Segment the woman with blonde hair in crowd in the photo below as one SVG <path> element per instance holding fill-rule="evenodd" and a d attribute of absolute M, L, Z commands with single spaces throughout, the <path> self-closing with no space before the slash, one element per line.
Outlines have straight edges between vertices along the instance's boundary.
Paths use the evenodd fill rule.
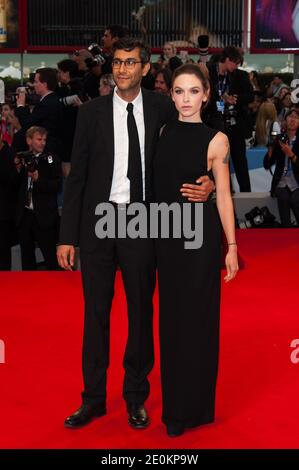
<path fill-rule="evenodd" d="M 267 101 L 262 103 L 260 107 L 257 115 L 255 131 L 255 139 L 258 145 L 262 146 L 266 146 L 269 142 L 271 132 L 275 132 L 280 133 L 280 126 L 277 120 L 277 113 L 275 105 L 271 101 Z"/>
<path fill-rule="evenodd" d="M 169 68 L 172 72 L 177 68 L 182 65 L 182 61 L 181 60 L 176 54 L 177 54 L 177 50 L 175 46 L 172 42 L 166 42 L 163 47 L 163 53 L 165 60 L 165 61 L 163 65 Z"/>

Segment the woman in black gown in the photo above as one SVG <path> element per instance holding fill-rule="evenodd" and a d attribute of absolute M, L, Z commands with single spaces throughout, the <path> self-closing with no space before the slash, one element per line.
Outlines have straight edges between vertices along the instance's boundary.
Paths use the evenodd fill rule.
<path fill-rule="evenodd" d="M 221 222 L 228 242 L 228 252 L 226 256 L 227 274 L 224 281 L 229 281 L 235 276 L 238 269 L 233 207 L 230 191 L 228 159 L 229 151 L 228 139 L 224 134 L 208 127 L 201 121 L 200 112 L 209 95 L 209 83 L 207 77 L 198 66 L 189 64 L 180 67 L 174 72 L 172 86 L 172 97 L 179 114 L 178 120 L 166 125 L 160 138 L 154 163 L 154 179 L 156 202 L 160 202 L 186 204 L 179 188 L 187 181 L 193 183 L 199 176 L 213 173 L 216 187 L 216 204 L 210 200 L 202 204 L 203 214 L 203 242 L 201 247 L 196 249 L 185 249 L 185 238 L 159 238 L 156 243 L 159 286 L 161 375 L 163 408 L 162 413 L 162 421 L 166 424 L 168 436 L 179 436 L 187 428 L 209 423 L 214 420 L 215 397 L 218 362 L 221 250 Z M 194 223 L 195 205 L 200 203 L 190 202 Z"/>

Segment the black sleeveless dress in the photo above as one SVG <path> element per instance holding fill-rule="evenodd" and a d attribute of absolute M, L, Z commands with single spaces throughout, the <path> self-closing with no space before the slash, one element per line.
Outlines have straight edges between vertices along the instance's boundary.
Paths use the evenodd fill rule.
<path fill-rule="evenodd" d="M 218 367 L 221 253 L 221 225 L 215 203 L 210 200 L 202 204 L 203 214 L 203 243 L 199 249 L 185 249 L 185 238 L 157 238 L 156 246 L 159 287 L 159 315 L 162 393 L 162 421 L 166 424 L 174 424 L 186 427 L 192 427 L 212 422 L 214 417 L 216 383 Z M 208 145 L 217 132 L 202 123 L 191 123 L 175 121 L 165 127 L 159 141 L 154 161 L 154 186 L 156 202 L 178 203 L 182 206 L 187 203 L 191 204 L 194 217 L 195 203 L 191 203 L 181 196 L 180 188 L 183 183 L 194 183 L 198 177 L 207 174 L 207 155 Z"/>

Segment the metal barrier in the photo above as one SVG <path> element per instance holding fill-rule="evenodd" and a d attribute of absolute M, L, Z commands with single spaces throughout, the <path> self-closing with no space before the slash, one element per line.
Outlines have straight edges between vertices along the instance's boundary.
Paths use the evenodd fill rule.
<path fill-rule="evenodd" d="M 197 37 L 201 34 L 209 34 L 211 47 L 220 48 L 227 45 L 243 47 L 244 31 L 244 17 L 246 6 L 246 0 L 42 0 L 28 0 L 28 46 L 39 46 L 44 47 L 86 45 L 94 41 L 98 42 L 108 24 L 119 24 L 127 26 L 132 35 L 142 36 L 151 47 L 161 47 L 165 41 L 174 41 L 177 46 L 197 47 Z"/>

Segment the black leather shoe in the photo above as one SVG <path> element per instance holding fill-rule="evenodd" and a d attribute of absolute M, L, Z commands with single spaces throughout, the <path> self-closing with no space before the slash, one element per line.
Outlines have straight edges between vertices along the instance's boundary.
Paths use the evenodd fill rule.
<path fill-rule="evenodd" d="M 73 414 L 66 418 L 65 423 L 64 422 L 65 427 L 74 429 L 75 428 L 79 428 L 87 424 L 94 418 L 100 417 L 106 414 L 106 405 L 104 404 L 95 405 L 93 406 L 84 404 Z"/>
<path fill-rule="evenodd" d="M 129 425 L 135 429 L 145 429 L 149 424 L 149 418 L 146 411 L 144 407 L 144 405 L 136 404 L 129 404 L 127 405 L 128 417 L 128 421 Z"/>
<path fill-rule="evenodd" d="M 170 437 L 177 437 L 183 434 L 184 432 L 184 428 L 182 425 L 176 424 L 170 424 L 166 426 L 167 431 L 167 435 Z"/>

